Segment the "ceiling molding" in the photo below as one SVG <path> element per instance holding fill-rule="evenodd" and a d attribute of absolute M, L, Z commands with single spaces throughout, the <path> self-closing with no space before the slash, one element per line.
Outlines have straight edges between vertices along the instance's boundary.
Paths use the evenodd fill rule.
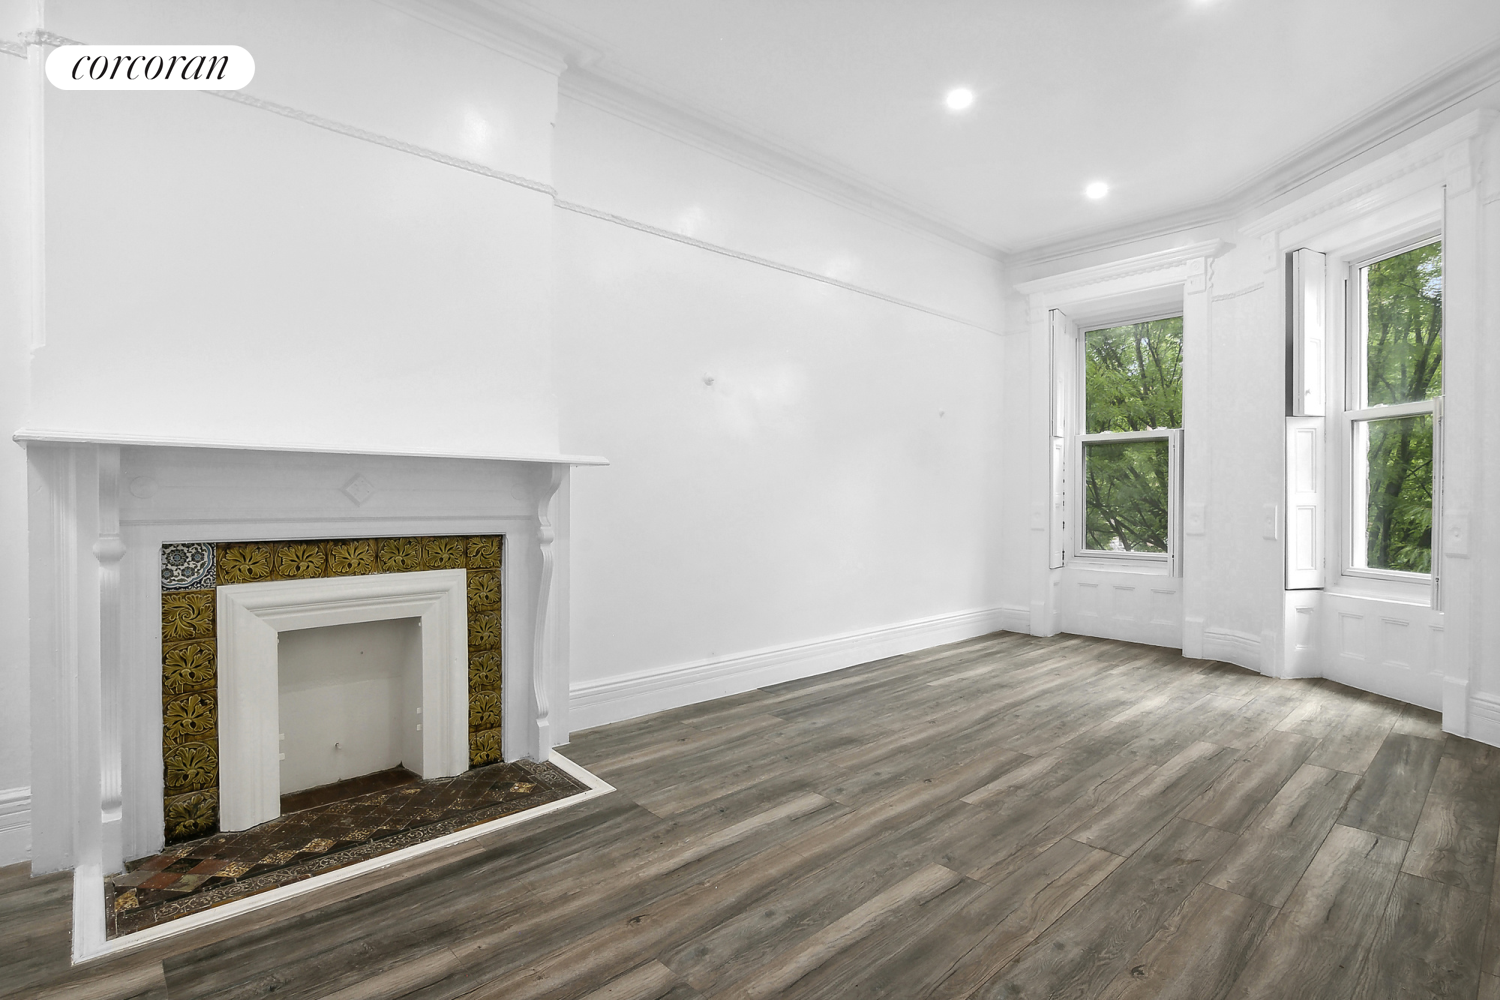
<path fill-rule="evenodd" d="M 560 79 L 561 94 L 763 174 L 886 223 L 937 238 L 991 259 L 1002 260 L 1006 254 L 976 235 L 942 219 L 936 210 L 917 205 L 840 165 L 806 152 L 742 123 L 657 91 L 638 79 L 597 65 L 588 68 L 572 67 Z"/>
<path fill-rule="evenodd" d="M 1500 42 L 1461 56 L 1380 103 L 1356 114 L 1216 199 L 1169 215 L 1143 218 L 1105 230 L 1081 231 L 1015 251 L 1004 259 L 1008 265 L 1019 268 L 1111 248 L 1196 227 L 1226 222 L 1311 182 L 1364 153 L 1376 148 L 1500 81 Z"/>
<path fill-rule="evenodd" d="M 1461 56 L 1334 127 L 1214 199 L 1167 214 L 1146 215 L 1106 229 L 1078 229 L 1026 247 L 991 243 L 934 208 L 908 199 L 847 166 L 810 152 L 751 124 L 652 87 L 647 81 L 609 65 L 608 43 L 550 14 L 544 7 L 524 0 L 377 0 L 425 22 L 558 75 L 560 93 L 907 231 L 931 236 L 1019 269 L 1231 220 L 1303 187 L 1363 154 L 1393 140 L 1467 98 L 1500 83 L 1500 43 L 1492 43 Z"/>
<path fill-rule="evenodd" d="M 1448 173 L 1446 161 L 1452 149 L 1486 132 L 1500 116 L 1500 112 L 1489 109 L 1478 109 L 1407 144 L 1379 159 L 1355 170 L 1333 182 L 1251 222 L 1240 229 L 1246 234 L 1255 238 L 1284 229 L 1352 202 L 1361 201 L 1361 209 L 1380 207 L 1373 204 L 1366 205 L 1361 199 L 1401 178 L 1434 164 L 1441 165 L 1439 183 Z M 1469 170 L 1471 163 L 1465 158 L 1460 168 Z"/>
<path fill-rule="evenodd" d="M 375 0 L 377 2 L 491 50 L 506 55 L 558 76 L 571 64 L 583 64 L 598 57 L 598 52 L 576 38 L 562 36 L 488 0 Z"/>
<path fill-rule="evenodd" d="M 1222 203 L 1242 211 L 1291 192 L 1352 159 L 1395 138 L 1488 87 L 1500 83 L 1500 43 L 1494 43 L 1456 59 L 1376 105 L 1356 115 L 1297 150 L 1227 194 Z"/>
<path fill-rule="evenodd" d="M 884 222 L 945 241 L 991 259 L 1002 260 L 1006 252 L 933 208 L 908 199 L 843 164 L 818 155 L 729 114 L 695 104 L 684 97 L 661 90 L 636 75 L 610 65 L 607 43 L 589 36 L 577 27 L 554 17 L 543 8 L 523 0 L 382 0 L 382 2 L 447 5 L 462 4 L 494 12 L 497 30 L 524 30 L 550 39 L 561 50 L 571 45 L 577 52 L 564 53 L 568 69 L 560 81 L 560 94 L 616 115 Z"/>
<path fill-rule="evenodd" d="M 1082 287 L 1179 267 L 1194 259 L 1216 257 L 1232 246 L 1217 238 L 1066 272 L 1015 284 L 1015 291 L 1028 296 L 1052 297 L 1060 292 Z"/>

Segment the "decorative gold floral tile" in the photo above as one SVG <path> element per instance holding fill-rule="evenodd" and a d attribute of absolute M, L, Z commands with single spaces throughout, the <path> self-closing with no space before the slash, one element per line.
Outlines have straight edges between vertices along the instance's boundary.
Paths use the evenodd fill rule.
<path fill-rule="evenodd" d="M 320 838 L 309 841 L 302 849 L 302 851 L 309 852 L 325 852 L 337 842 L 335 840 L 323 838 Z"/>
<path fill-rule="evenodd" d="M 322 543 L 308 542 L 292 542 L 290 543 L 277 543 L 274 548 L 274 575 L 282 579 L 310 579 L 324 577 L 327 562 L 325 548 Z"/>
<path fill-rule="evenodd" d="M 329 542 L 328 546 L 327 569 L 328 576 L 348 576 L 373 574 L 377 569 L 375 541 L 370 538 Z"/>
<path fill-rule="evenodd" d="M 466 563 L 466 541 L 464 537 L 447 536 L 422 539 L 423 557 L 424 568 L 430 570 L 464 568 Z"/>
<path fill-rule="evenodd" d="M 221 585 L 255 582 L 270 579 L 272 572 L 272 545 L 265 542 L 220 544 L 217 555 L 217 583 Z"/>
<path fill-rule="evenodd" d="M 133 888 L 121 893 L 117 894 L 114 899 L 114 909 L 116 913 L 136 909 L 139 904 L 136 892 Z"/>
<path fill-rule="evenodd" d="M 167 794 L 176 795 L 218 786 L 218 769 L 217 750 L 214 744 L 202 741 L 194 741 L 165 747 L 163 755 Z"/>
<path fill-rule="evenodd" d="M 164 707 L 164 739 L 172 744 L 195 741 L 216 733 L 216 700 L 214 695 L 202 691 L 168 701 Z"/>
<path fill-rule="evenodd" d="M 201 638 L 213 638 L 215 634 L 215 607 L 216 595 L 214 591 L 180 591 L 162 593 L 162 618 L 163 638 L 168 641 Z"/>
<path fill-rule="evenodd" d="M 212 639 L 199 639 L 182 642 L 165 643 L 163 651 L 163 693 L 167 696 L 174 696 L 195 690 L 213 689 L 216 684 L 216 641 Z"/>
<path fill-rule="evenodd" d="M 165 823 L 167 840 L 176 840 L 205 835 L 216 829 L 218 818 L 218 789 L 209 789 L 167 798 L 165 805 Z"/>
<path fill-rule="evenodd" d="M 378 539 L 377 547 L 379 572 L 406 572 L 422 569 L 422 554 L 420 540 L 413 538 Z"/>
<path fill-rule="evenodd" d="M 472 732 L 470 736 L 470 756 L 471 766 L 481 766 L 487 764 L 499 762 L 502 757 L 501 746 L 501 731 L 497 729 L 478 732 Z"/>
<path fill-rule="evenodd" d="M 501 581 L 499 572 L 490 570 L 471 570 L 467 574 L 467 596 L 469 612 L 499 609 L 501 598 Z"/>
<path fill-rule="evenodd" d="M 316 541 L 208 543 L 174 543 L 163 548 L 164 562 L 162 608 L 164 725 L 163 730 L 167 840 L 175 843 L 216 829 L 218 816 L 217 757 L 215 591 L 207 587 L 279 579 L 299 579 L 450 568 L 468 568 L 471 713 L 480 725 L 495 725 L 471 735 L 471 762 L 476 766 L 500 761 L 501 631 L 503 536 L 446 536 Z M 197 583 L 203 590 L 178 589 Z"/>
<path fill-rule="evenodd" d="M 471 652 L 499 648 L 501 641 L 501 615 L 496 611 L 480 611 L 468 616 L 469 646 Z"/>
<path fill-rule="evenodd" d="M 485 690 L 499 690 L 502 684 L 502 655 L 500 649 L 471 652 L 469 656 L 469 680 L 471 695 L 475 692 Z"/>
<path fill-rule="evenodd" d="M 470 694 L 469 719 L 471 731 L 477 731 L 500 728 L 501 723 L 501 696 L 494 692 L 487 691 Z"/>
<path fill-rule="evenodd" d="M 467 566 L 471 569 L 500 569 L 502 564 L 502 536 L 474 536 L 467 539 Z"/>

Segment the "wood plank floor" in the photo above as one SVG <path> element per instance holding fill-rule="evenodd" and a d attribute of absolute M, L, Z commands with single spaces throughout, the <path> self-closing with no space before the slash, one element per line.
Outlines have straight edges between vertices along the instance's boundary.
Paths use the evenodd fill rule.
<path fill-rule="evenodd" d="M 488 998 L 652 1000 L 702 998 L 1182 998 L 1500 998 L 1500 900 L 1494 889 L 1500 809 L 1500 750 L 1442 734 L 1435 714 L 1323 681 L 1273 681 L 1219 662 L 1184 660 L 1173 651 L 1103 640 L 1001 633 L 580 733 L 564 752 L 620 788 L 582 806 L 106 963 L 68 969 L 69 877 L 29 878 L 21 866 L 0 870 L 0 996 L 96 998 Z"/>

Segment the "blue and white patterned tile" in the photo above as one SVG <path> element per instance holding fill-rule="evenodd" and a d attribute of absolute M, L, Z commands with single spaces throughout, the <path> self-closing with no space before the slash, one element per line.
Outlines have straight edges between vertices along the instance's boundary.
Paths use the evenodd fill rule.
<path fill-rule="evenodd" d="M 163 591 L 200 590 L 215 588 L 215 546 L 211 543 L 163 543 L 161 551 L 161 578 Z"/>

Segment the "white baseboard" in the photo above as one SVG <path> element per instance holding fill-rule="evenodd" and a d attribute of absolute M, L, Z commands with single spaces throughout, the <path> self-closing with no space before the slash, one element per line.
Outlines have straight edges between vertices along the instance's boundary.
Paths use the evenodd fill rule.
<path fill-rule="evenodd" d="M 1262 664 L 1262 639 L 1257 636 L 1229 629 L 1205 628 L 1201 632 L 1202 652 L 1201 658 L 1231 663 L 1260 672 Z"/>
<path fill-rule="evenodd" d="M 1026 634 L 1031 634 L 1031 613 L 1029 608 L 1014 606 L 1003 606 L 998 609 L 1002 630 Z"/>
<path fill-rule="evenodd" d="M 1204 619 L 1200 617 L 1184 616 L 1182 620 L 1181 643 L 1182 656 L 1191 659 L 1219 659 L 1221 658 L 1206 651 L 1207 631 Z"/>
<path fill-rule="evenodd" d="M 1490 695 L 1479 694 L 1468 697 L 1467 702 L 1467 733 L 1461 733 L 1451 726 L 1446 704 L 1443 716 L 1443 729 L 1492 746 L 1500 746 L 1500 699 Z"/>
<path fill-rule="evenodd" d="M 722 657 L 657 668 L 611 678 L 574 683 L 569 691 L 570 727 L 581 730 L 796 679 L 1002 630 L 1025 614 L 1019 609 L 986 608 L 915 620 L 871 630 Z"/>
<path fill-rule="evenodd" d="M 31 852 L 31 790 L 29 785 L 17 788 L 0 790 L 0 867 L 19 863 L 29 859 Z"/>

